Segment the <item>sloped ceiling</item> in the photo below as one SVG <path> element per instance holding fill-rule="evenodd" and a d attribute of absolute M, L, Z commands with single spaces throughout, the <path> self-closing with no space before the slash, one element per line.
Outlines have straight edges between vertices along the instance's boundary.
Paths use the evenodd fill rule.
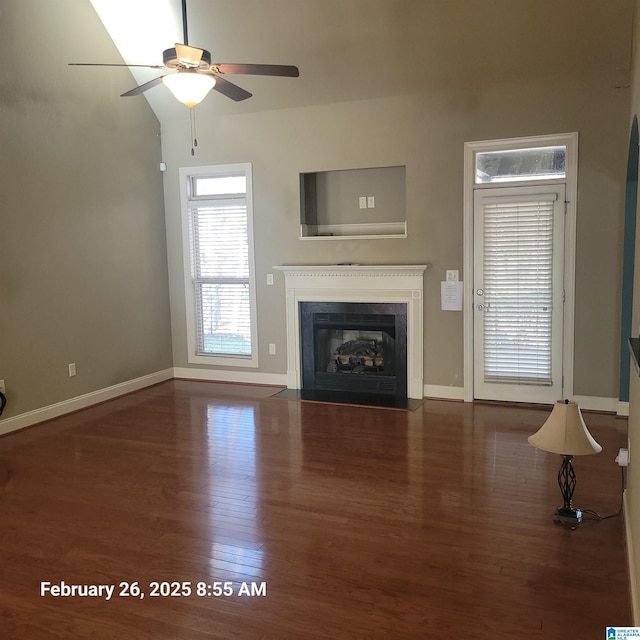
<path fill-rule="evenodd" d="M 619 34 L 620 16 L 628 16 L 631 0 L 607 4 L 597 0 L 493 0 L 484 3 L 469 0 L 187 0 L 189 43 L 210 50 L 214 62 L 237 62 L 295 64 L 300 68 L 300 79 L 247 76 L 227 77 L 255 95 L 250 99 L 238 104 L 213 91 L 198 109 L 201 115 L 242 113 L 439 90 L 443 88 L 506 82 L 544 74 L 618 70 L 627 75 L 629 67 L 629 33 Z M 181 0 L 91 0 L 126 63 L 162 64 L 162 51 L 182 41 Z M 144 94 L 161 122 L 166 118 L 184 117 L 184 107 L 177 103 L 164 86 L 159 85 Z M 132 68 L 137 84 L 148 80 L 162 72 Z M 98 68 L 93 73 L 109 74 L 109 68 Z M 98 62 L 86 51 L 86 62 Z"/>

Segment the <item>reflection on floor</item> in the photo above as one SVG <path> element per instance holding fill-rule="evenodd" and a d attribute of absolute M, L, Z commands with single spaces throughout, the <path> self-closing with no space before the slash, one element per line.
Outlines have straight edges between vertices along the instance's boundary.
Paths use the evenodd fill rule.
<path fill-rule="evenodd" d="M 413 411 L 392 411 L 371 407 L 300 401 L 276 396 L 280 389 L 175 380 L 0 438 L 0 459 L 11 474 L 0 488 L 0 616 L 3 638 L 269 639 L 447 638 L 504 639 L 598 638 L 607 625 L 631 625 L 622 519 L 617 517 L 569 531 L 551 520 L 560 498 L 556 477 L 560 457 L 532 448 L 526 440 L 546 420 L 549 410 L 426 400 Z M 602 454 L 576 458 L 576 505 L 606 514 L 618 510 L 621 495 L 620 472 L 613 458 L 626 441 L 626 421 L 610 415 L 584 414 L 590 431 L 604 447 Z M 41 596 L 44 581 L 80 585 L 115 585 L 114 598 Z M 145 597 L 125 597 L 122 590 L 133 584 Z"/>

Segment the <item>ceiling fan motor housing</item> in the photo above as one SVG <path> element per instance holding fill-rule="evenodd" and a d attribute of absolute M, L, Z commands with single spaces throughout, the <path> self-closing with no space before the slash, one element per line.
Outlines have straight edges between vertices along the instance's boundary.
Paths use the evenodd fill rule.
<path fill-rule="evenodd" d="M 198 64 L 192 64 L 186 63 L 178 58 L 175 48 L 165 49 L 163 53 L 163 62 L 166 67 L 172 69 L 176 69 L 193 68 L 208 71 L 211 67 L 211 56 L 210 52 L 206 50 L 202 50 L 203 52 Z"/>

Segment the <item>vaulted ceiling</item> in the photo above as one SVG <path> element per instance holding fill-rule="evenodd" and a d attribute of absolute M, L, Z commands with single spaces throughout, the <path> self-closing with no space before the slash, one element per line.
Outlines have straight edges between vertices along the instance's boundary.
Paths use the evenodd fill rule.
<path fill-rule="evenodd" d="M 599 0 L 493 0 L 483 3 L 472 0 L 244 0 L 187 0 L 189 44 L 210 50 L 214 62 L 237 62 L 295 64 L 300 68 L 300 79 L 247 76 L 227 77 L 254 94 L 253 98 L 238 104 L 215 92 L 198 108 L 201 115 L 242 113 L 414 93 L 433 92 L 456 85 L 477 86 L 529 77 L 533 81 L 542 74 L 610 70 L 613 66 L 628 75 L 631 26 L 628 33 L 619 33 L 620 15 L 628 15 L 630 2 L 603 3 Z M 91 0 L 127 63 L 162 64 L 162 51 L 182 41 L 181 0 Z M 161 84 L 144 94 L 160 120 L 183 116 L 184 109 Z M 131 69 L 139 84 L 159 75 L 159 70 Z M 87 50 L 86 62 L 98 62 Z M 93 72 L 109 75 L 108 67 Z"/>

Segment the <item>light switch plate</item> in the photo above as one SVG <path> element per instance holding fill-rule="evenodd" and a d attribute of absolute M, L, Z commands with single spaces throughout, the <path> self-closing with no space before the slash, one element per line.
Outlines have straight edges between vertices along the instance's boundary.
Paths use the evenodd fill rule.
<path fill-rule="evenodd" d="M 446 270 L 446 281 L 451 282 L 458 282 L 459 280 L 459 270 Z"/>

